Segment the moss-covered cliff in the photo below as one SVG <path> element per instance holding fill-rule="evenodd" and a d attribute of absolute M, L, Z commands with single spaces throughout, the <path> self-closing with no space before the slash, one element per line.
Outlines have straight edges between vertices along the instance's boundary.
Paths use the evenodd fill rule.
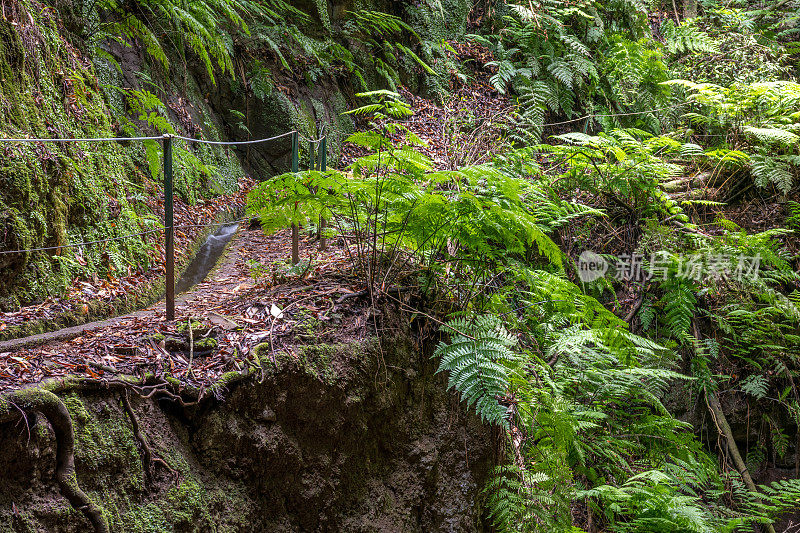
<path fill-rule="evenodd" d="M 263 370 L 198 405 L 183 407 L 164 398 L 158 401 L 131 395 L 129 405 L 154 457 L 164 460 L 169 467 L 154 463 L 151 478 L 143 470 L 142 450 L 119 391 L 59 392 L 72 417 L 76 436 L 75 460 L 79 485 L 103 510 L 112 531 L 146 533 L 180 531 L 254 532 L 259 531 L 481 531 L 480 493 L 494 457 L 490 431 L 444 390 L 444 377 L 434 375 L 435 365 L 404 336 L 384 341 L 383 349 L 370 340 L 338 345 L 312 344 L 296 354 L 281 354 L 274 363 L 265 358 Z M 0 469 L 6 473 L 0 480 L 0 530 L 34 532 L 79 532 L 90 527 L 83 515 L 69 506 L 53 482 L 55 448 L 49 424 L 29 415 L 27 423 L 6 423 L 0 432 Z"/>
<path fill-rule="evenodd" d="M 9 250 L 59 246 L 140 232 L 155 227 L 159 219 L 160 169 L 157 142 L 142 143 L 5 143 L 0 146 L 0 249 Z M 105 70 L 68 40 L 57 10 L 25 0 L 6 6 L 6 18 L 0 22 L 0 94 L 0 128 L 4 137 L 71 138 L 127 136 L 182 131 L 177 103 L 168 100 L 169 109 L 150 110 L 144 91 L 127 85 L 116 71 Z M 63 248 L 38 252 L 0 255 L 0 310 L 56 294 L 76 276 L 119 275 L 131 266 L 148 268 L 152 249 L 142 238 L 132 238 L 79 249 Z M 177 162 L 176 189 L 186 202 L 194 202 L 204 195 L 234 191 L 243 172 L 236 156 L 223 150 L 203 147 L 196 152 L 187 150 Z M 157 129 L 133 115 L 158 114 L 164 118 Z M 216 123 L 202 119 L 206 136 L 221 138 Z M 197 106 L 201 117 L 210 114 L 207 106 Z"/>
<path fill-rule="evenodd" d="M 401 84 L 434 94 L 447 87 L 453 67 L 440 40 L 464 34 L 469 8 L 465 0 L 449 0 L 433 4 L 374 0 L 298 2 L 282 11 L 271 10 L 272 2 L 258 3 L 202 32 L 185 14 L 166 19 L 143 1 L 129 5 L 107 0 L 89 4 L 53 1 L 14 0 L 5 3 L 0 28 L 0 130 L 5 137 L 112 137 L 176 133 L 216 140 L 239 140 L 269 137 L 295 128 L 308 138 L 329 134 L 330 161 L 335 163 L 342 139 L 353 130 L 352 120 L 343 114 L 357 91 Z M 160 218 L 161 170 L 159 142 L 0 144 L 0 250 L 54 247 L 129 234 L 156 227 Z M 130 267 L 147 269 L 153 250 L 146 239 L 132 238 L 79 249 L 65 248 L 37 252 L 0 255 L 0 312 L 56 294 L 78 276 L 116 276 Z M 286 169 L 290 145 L 281 141 L 239 149 L 179 144 L 176 148 L 176 193 L 191 204 L 206 196 L 231 192 L 245 171 L 260 179 Z M 375 25 L 390 15 L 396 17 L 387 30 Z"/>

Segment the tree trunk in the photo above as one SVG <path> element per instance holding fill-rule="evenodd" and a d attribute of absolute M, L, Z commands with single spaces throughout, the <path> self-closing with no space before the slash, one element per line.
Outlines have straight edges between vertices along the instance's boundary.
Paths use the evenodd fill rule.
<path fill-rule="evenodd" d="M 697 0 L 683 0 L 683 8 L 684 20 L 697 17 L 698 13 Z"/>
<path fill-rule="evenodd" d="M 705 394 L 706 403 L 708 407 L 713 421 L 720 436 L 725 442 L 736 469 L 739 473 L 748 491 L 758 495 L 758 490 L 747 468 L 734 439 L 732 431 L 719 401 L 715 393 L 706 389 Z M 697 343 L 700 341 L 700 331 L 697 323 L 693 321 L 692 325 L 693 333 Z M 762 525 L 762 529 L 769 533 L 776 533 L 773 525 L 771 523 Z"/>

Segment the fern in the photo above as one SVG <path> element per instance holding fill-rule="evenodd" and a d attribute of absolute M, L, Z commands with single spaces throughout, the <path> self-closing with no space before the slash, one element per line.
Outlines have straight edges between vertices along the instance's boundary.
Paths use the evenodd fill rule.
<path fill-rule="evenodd" d="M 673 54 L 692 52 L 715 53 L 719 51 L 717 43 L 706 33 L 697 28 L 694 21 L 685 21 L 680 25 L 676 25 L 673 20 L 669 19 L 661 25 L 661 31 L 665 38 L 669 52 Z"/>
<path fill-rule="evenodd" d="M 790 165 L 785 161 L 778 157 L 773 157 L 757 155 L 752 157 L 752 164 L 751 169 L 754 179 L 754 183 L 760 187 L 765 187 L 772 184 L 784 195 L 789 193 L 794 183 L 793 176 Z"/>
<path fill-rule="evenodd" d="M 795 110 L 800 101 L 800 84 L 792 82 L 771 82 L 732 86 L 727 88 L 711 84 L 697 84 L 683 80 L 673 80 L 668 84 L 681 86 L 691 92 L 690 100 L 701 104 L 706 110 L 705 114 L 687 114 L 685 118 L 714 134 L 735 130 L 745 142 L 741 142 L 732 150 L 727 146 L 709 150 L 705 154 L 711 163 L 720 166 L 719 171 L 732 171 L 749 166 L 755 184 L 760 187 L 774 186 L 784 196 L 794 187 L 794 174 L 800 160 L 798 149 L 800 119 Z"/>
<path fill-rule="evenodd" d="M 768 380 L 762 375 L 756 374 L 752 374 L 741 381 L 741 387 L 742 391 L 758 400 L 763 399 L 767 394 Z"/>
<path fill-rule="evenodd" d="M 439 343 L 433 356 L 440 359 L 438 372 L 448 372 L 449 377 L 448 387 L 457 389 L 468 406 L 473 406 L 478 414 L 487 422 L 508 428 L 507 408 L 499 402 L 509 393 L 510 373 L 519 371 L 517 367 L 521 358 L 510 349 L 516 345 L 516 339 L 508 333 L 495 316 L 481 316 L 468 319 L 457 319 L 450 321 L 443 330 L 451 335 L 450 343 Z"/>
<path fill-rule="evenodd" d="M 686 339 L 690 331 L 691 322 L 696 310 L 697 300 L 689 283 L 679 278 L 671 278 L 663 283 L 664 295 L 662 299 L 664 306 L 664 320 L 665 324 L 674 337 L 681 339 Z"/>
<path fill-rule="evenodd" d="M 787 224 L 788 227 L 796 230 L 800 229 L 800 203 L 792 201 L 788 201 L 787 204 L 788 211 Z"/>

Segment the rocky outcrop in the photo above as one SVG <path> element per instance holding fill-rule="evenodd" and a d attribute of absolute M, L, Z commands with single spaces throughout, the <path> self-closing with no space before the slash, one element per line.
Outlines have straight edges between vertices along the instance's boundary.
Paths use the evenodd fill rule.
<path fill-rule="evenodd" d="M 272 360 L 267 352 L 262 370 L 197 406 L 181 407 L 171 402 L 129 397 L 140 435 L 138 439 L 118 391 L 71 392 L 61 395 L 75 426 L 75 461 L 78 483 L 103 510 L 113 531 L 404 531 L 474 531 L 482 529 L 480 494 L 494 459 L 492 432 L 445 390 L 445 379 L 435 374 L 435 365 L 406 338 L 385 339 L 382 350 L 374 340 L 335 345 L 309 345 L 294 354 L 283 354 Z M 0 432 L 0 496 L 0 527 L 3 531 L 76 532 L 90 529 L 87 520 L 64 500 L 54 479 L 55 449 L 52 431 L 45 419 L 6 423 Z M 141 434 L 154 455 L 169 465 L 151 464 L 152 476 L 148 477 L 142 465 Z"/>

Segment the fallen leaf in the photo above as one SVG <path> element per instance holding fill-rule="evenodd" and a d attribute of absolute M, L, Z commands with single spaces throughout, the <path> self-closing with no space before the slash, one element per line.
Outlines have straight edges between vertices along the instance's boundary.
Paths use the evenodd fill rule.
<path fill-rule="evenodd" d="M 209 321 L 214 324 L 219 326 L 225 330 L 230 331 L 236 330 L 240 327 L 238 324 L 223 316 L 216 313 L 209 313 Z"/>

